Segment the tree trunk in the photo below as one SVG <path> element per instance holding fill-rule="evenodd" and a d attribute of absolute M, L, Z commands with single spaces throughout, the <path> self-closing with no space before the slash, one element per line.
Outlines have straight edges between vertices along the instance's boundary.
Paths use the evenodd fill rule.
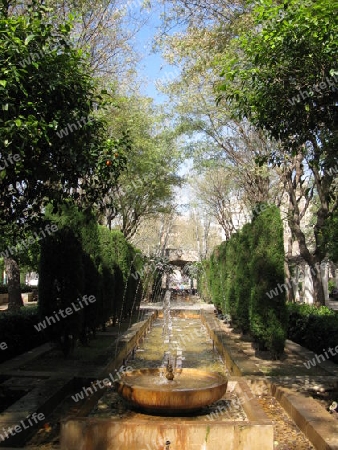
<path fill-rule="evenodd" d="M 307 197 L 306 190 L 303 185 L 302 181 L 304 173 L 303 161 L 304 157 L 301 152 L 294 157 L 293 162 L 286 170 L 285 175 L 286 185 L 289 199 L 287 219 L 293 238 L 297 240 L 299 247 L 299 254 L 310 267 L 313 284 L 314 305 L 318 306 L 325 305 L 325 299 L 320 270 L 320 265 L 325 256 L 319 245 L 318 230 L 323 224 L 319 212 L 316 213 L 317 221 L 315 228 L 315 249 L 311 251 L 308 246 L 305 235 L 301 227 L 301 221 L 304 216 L 313 195 Z M 305 201 L 304 206 L 300 210 L 300 200 L 302 197 Z"/>
<path fill-rule="evenodd" d="M 8 296 L 9 300 L 8 309 L 10 311 L 16 311 L 20 309 L 23 305 L 23 301 L 21 296 L 20 275 L 20 271 L 18 263 L 14 258 L 4 258 L 5 265 L 5 269 L 8 279 Z"/>
<path fill-rule="evenodd" d="M 311 273 L 313 285 L 314 297 L 316 306 L 324 306 L 325 304 L 325 298 L 324 291 L 321 274 L 320 264 L 317 264 L 316 267 L 311 267 Z"/>
<path fill-rule="evenodd" d="M 287 254 L 284 263 L 284 267 L 286 279 L 286 286 L 289 286 L 289 289 L 287 291 L 287 298 L 288 302 L 292 302 L 293 303 L 295 302 L 295 298 L 293 284 L 293 280 L 289 265 L 292 255 L 292 239 L 291 235 L 288 239 L 287 248 Z"/>

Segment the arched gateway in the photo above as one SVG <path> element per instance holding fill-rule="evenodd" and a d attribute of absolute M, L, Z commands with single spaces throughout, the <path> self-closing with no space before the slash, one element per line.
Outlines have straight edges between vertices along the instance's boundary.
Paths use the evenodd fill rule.
<path fill-rule="evenodd" d="M 166 259 L 174 268 L 171 274 L 164 274 L 162 281 L 162 288 L 171 289 L 175 295 L 185 295 L 187 292 L 196 291 L 197 287 L 196 272 L 194 264 L 199 261 L 198 254 L 196 251 L 186 250 L 179 248 L 165 248 L 165 255 Z"/>

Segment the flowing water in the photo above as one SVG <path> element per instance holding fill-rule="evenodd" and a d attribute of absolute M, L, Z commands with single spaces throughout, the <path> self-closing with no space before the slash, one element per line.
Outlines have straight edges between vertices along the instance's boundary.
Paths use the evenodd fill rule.
<path fill-rule="evenodd" d="M 219 354 L 213 347 L 213 343 L 208 334 L 206 329 L 198 318 L 170 317 L 170 331 L 168 335 L 168 324 L 165 318 L 159 318 L 154 321 L 151 330 L 126 364 L 134 370 L 148 368 L 162 368 L 162 375 L 152 381 L 158 388 L 160 384 L 169 384 L 164 375 L 166 366 L 169 360 L 176 368 L 174 382 L 180 383 L 180 368 L 194 368 L 219 373 L 226 376 L 227 370 Z M 195 418 L 209 421 L 216 419 L 221 420 L 246 420 L 246 415 L 237 396 L 231 389 L 231 382 L 229 382 L 227 394 L 223 399 L 203 409 L 202 413 Z M 114 390 L 108 390 L 89 415 L 93 417 L 110 417 L 121 418 L 128 417 L 131 413 L 125 403 Z M 189 379 L 189 387 L 196 384 L 196 388 L 200 387 L 201 380 L 193 380 Z"/>
<path fill-rule="evenodd" d="M 142 345 L 136 350 L 134 358 L 129 360 L 128 365 L 134 369 L 147 368 L 145 367 L 154 368 L 164 367 L 167 363 L 169 358 L 174 367 L 181 368 L 196 368 L 220 373 L 226 376 L 226 369 L 222 360 L 217 352 L 213 347 L 213 344 L 205 328 L 199 319 L 191 319 L 176 317 L 171 317 L 171 324 L 172 327 L 169 340 L 162 337 L 166 334 L 165 325 L 165 320 L 159 319 L 153 322 L 152 330 L 144 339 Z"/>

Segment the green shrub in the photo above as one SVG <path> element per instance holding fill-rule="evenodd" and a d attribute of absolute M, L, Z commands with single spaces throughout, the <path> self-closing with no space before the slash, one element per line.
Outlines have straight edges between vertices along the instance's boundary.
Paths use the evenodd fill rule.
<path fill-rule="evenodd" d="M 330 347 L 336 348 L 338 340 L 338 313 L 324 306 L 318 308 L 312 305 L 304 304 L 288 303 L 287 306 L 289 316 L 288 331 L 288 338 L 316 353 L 321 354 Z M 338 364 L 338 354 L 329 358 Z"/>
<path fill-rule="evenodd" d="M 140 276 L 136 279 L 132 276 L 138 269 L 140 272 L 142 262 L 134 248 L 127 241 L 121 232 L 115 230 L 111 231 L 104 227 L 99 226 L 99 234 L 101 254 L 101 272 L 104 277 L 103 286 L 104 303 L 110 303 L 105 306 L 105 310 L 110 312 L 115 319 L 130 316 L 138 306 L 141 300 L 142 292 L 142 284 Z M 112 272 L 108 275 L 107 270 Z"/>
<path fill-rule="evenodd" d="M 328 289 L 329 293 L 332 293 L 333 290 L 336 289 L 336 281 L 334 280 L 329 280 L 328 283 Z"/>
<path fill-rule="evenodd" d="M 236 298 L 235 309 L 235 315 L 237 323 L 244 334 L 248 333 L 250 329 L 249 307 L 251 295 L 251 285 L 250 276 L 248 268 L 248 263 L 251 257 L 251 238 L 250 236 L 251 228 L 250 224 L 246 224 L 242 229 L 239 235 L 237 250 L 238 252 L 238 260 L 236 268 L 235 283 Z"/>
<path fill-rule="evenodd" d="M 285 301 L 286 295 L 282 288 L 278 291 L 277 287 L 281 287 L 284 282 L 284 260 L 283 227 L 278 208 L 271 205 L 262 211 L 252 222 L 252 234 L 251 247 L 252 255 L 250 263 L 250 270 L 252 286 L 250 305 L 250 326 L 253 337 L 262 345 L 269 349 L 272 353 L 274 357 L 279 357 L 283 352 L 281 342 L 285 342 L 287 330 L 287 313 Z M 275 294 L 271 298 L 266 294 L 274 290 Z"/>
<path fill-rule="evenodd" d="M 37 307 L 30 306 L 21 309 L 20 311 L 15 313 L 3 312 L 0 315 L 0 342 L 5 342 L 7 345 L 7 349 L 0 351 L 0 362 L 3 362 L 46 342 L 46 337 L 41 333 L 37 332 L 34 326 L 39 320 L 38 311 Z"/>
<path fill-rule="evenodd" d="M 33 291 L 31 290 L 35 289 L 31 286 L 27 285 L 23 283 L 21 283 L 21 293 L 28 293 Z M 6 284 L 0 284 L 0 294 L 7 294 L 8 292 L 8 285 Z"/>
<path fill-rule="evenodd" d="M 81 340 L 85 342 L 88 331 L 94 332 L 97 326 L 105 327 L 106 322 L 112 317 L 114 322 L 123 315 L 129 313 L 138 306 L 142 292 L 142 284 L 139 279 L 137 283 L 129 277 L 136 269 L 140 269 L 141 259 L 135 257 L 138 253 L 126 240 L 120 231 L 110 230 L 106 227 L 98 225 L 94 214 L 88 209 L 80 212 L 75 205 L 69 202 L 59 206 L 58 214 L 52 213 L 52 208 L 48 208 L 48 214 L 52 220 L 58 224 L 59 230 L 70 229 L 81 246 L 82 254 L 80 265 L 84 280 L 82 295 L 95 295 L 96 302 L 84 308 L 84 317 L 81 327 Z"/>
<path fill-rule="evenodd" d="M 210 302 L 212 301 L 212 297 L 210 287 L 210 276 L 211 278 L 210 271 L 210 258 L 209 260 L 205 260 L 200 262 L 201 263 L 197 263 L 197 290 L 201 298 L 205 300 L 206 302 Z"/>
<path fill-rule="evenodd" d="M 99 316 L 100 307 L 102 310 L 102 299 L 99 291 L 100 279 L 100 275 L 96 266 L 91 256 L 83 251 L 82 258 L 82 264 L 84 276 L 84 284 L 83 291 L 88 295 L 92 295 L 95 297 L 96 301 L 87 305 L 83 310 L 83 321 L 80 333 L 80 339 L 83 344 L 88 344 L 88 338 L 90 333 L 95 334 L 97 329 L 102 322 L 103 319 Z"/>
<path fill-rule="evenodd" d="M 230 308 L 231 286 L 229 279 L 232 276 L 227 274 L 227 267 L 230 251 L 228 248 L 228 242 L 223 242 L 216 248 L 210 258 L 209 271 L 209 282 L 208 284 L 209 292 L 213 302 L 217 308 L 225 313 L 230 313 Z"/>
<path fill-rule="evenodd" d="M 26 283 L 22 283 L 21 286 L 21 293 L 28 293 L 33 292 L 31 291 L 35 288 L 29 285 L 24 284 Z"/>
<path fill-rule="evenodd" d="M 229 241 L 226 242 L 225 251 L 225 264 L 223 264 L 224 272 L 220 274 L 220 279 L 224 281 L 223 289 L 225 298 L 225 304 L 223 304 L 223 312 L 230 314 L 232 317 L 237 319 L 236 314 L 236 289 L 235 287 L 237 270 L 238 260 L 238 234 L 234 234 Z"/>
<path fill-rule="evenodd" d="M 69 307 L 74 309 L 73 305 L 77 303 L 81 299 L 84 294 L 84 288 L 83 253 L 81 244 L 71 229 L 66 227 L 44 239 L 41 243 L 41 251 L 39 277 L 39 308 L 40 320 L 44 320 L 45 316 L 52 317 L 61 309 L 64 310 Z M 73 351 L 75 343 L 80 335 L 83 325 L 83 309 L 81 309 L 47 326 L 45 332 L 49 339 L 58 343 L 66 356 Z"/>
<path fill-rule="evenodd" d="M 282 286 L 284 282 L 284 261 L 283 228 L 278 207 L 265 205 L 259 208 L 260 214 L 255 215 L 253 222 L 244 226 L 241 231 L 232 236 L 230 240 L 217 247 L 211 256 L 206 274 L 213 302 L 217 307 L 221 306 L 223 312 L 231 314 L 232 318 L 244 333 L 250 332 L 261 349 L 266 349 L 270 350 L 274 358 L 280 357 L 283 352 L 287 329 L 287 313 L 285 303 L 285 293 Z M 267 295 L 273 290 L 274 294 L 271 296 Z"/>

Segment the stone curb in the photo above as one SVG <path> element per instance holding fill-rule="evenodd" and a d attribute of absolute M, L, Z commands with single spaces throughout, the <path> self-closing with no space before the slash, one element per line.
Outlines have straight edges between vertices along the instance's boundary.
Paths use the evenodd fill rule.
<path fill-rule="evenodd" d="M 329 413 L 314 400 L 312 398 L 308 398 L 296 393 L 290 389 L 271 384 L 271 393 L 278 401 L 284 409 L 317 450 L 338 450 L 338 421 L 332 418 Z"/>
<path fill-rule="evenodd" d="M 76 382 L 76 378 L 67 372 L 57 373 L 42 372 L 41 374 L 47 378 L 43 381 L 43 385 L 36 387 L 0 414 L 0 422 L 1 426 L 11 426 L 17 424 L 22 417 L 23 410 L 25 415 L 29 415 L 32 411 L 43 412 L 46 417 L 58 405 L 60 393 L 63 396 L 68 395 L 73 389 Z M 122 365 L 125 359 L 131 352 L 134 347 L 151 326 L 151 324 L 157 314 L 153 314 L 146 320 L 135 324 L 122 334 L 119 345 L 116 348 L 118 351 L 117 357 L 96 368 L 94 378 L 102 378 L 112 370 Z M 51 350 L 51 345 L 48 343 L 42 345 L 15 358 L 0 364 L 0 376 L 11 376 L 20 375 L 20 377 L 32 376 L 32 372 L 19 371 L 20 365 L 25 364 Z M 9 445 L 22 445 L 22 440 L 26 440 L 32 433 L 36 427 L 30 427 L 27 432 L 23 431 L 18 435 L 7 439 L 14 442 L 8 442 Z M 103 395 L 104 391 L 99 391 L 89 398 L 90 401 L 85 402 L 85 409 Z M 14 450 L 12 447 L 3 447 L 3 440 L 0 444 L 1 450 Z M 32 407 L 27 406 L 36 403 L 37 400 L 45 400 L 40 404 L 36 404 Z M 112 347 L 115 349 L 115 342 Z M 16 450 L 20 450 L 17 446 Z M 36 449 L 28 447 L 32 450 Z"/>

